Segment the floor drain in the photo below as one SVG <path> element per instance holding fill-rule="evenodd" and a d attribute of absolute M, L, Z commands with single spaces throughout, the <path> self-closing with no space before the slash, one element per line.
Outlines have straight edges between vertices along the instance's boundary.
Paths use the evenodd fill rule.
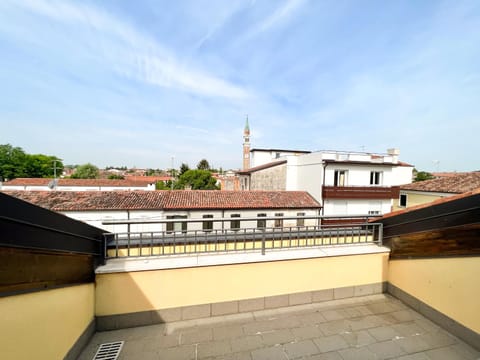
<path fill-rule="evenodd" d="M 116 341 L 118 342 L 105 343 L 100 345 L 93 359 L 91 360 L 116 360 L 118 357 L 123 346 L 124 342 L 125 341 Z"/>

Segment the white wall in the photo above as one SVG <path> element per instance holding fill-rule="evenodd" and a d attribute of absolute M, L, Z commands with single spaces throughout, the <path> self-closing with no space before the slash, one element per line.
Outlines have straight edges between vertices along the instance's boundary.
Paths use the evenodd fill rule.
<path fill-rule="evenodd" d="M 399 166 L 392 169 L 392 177 L 391 184 L 394 185 L 400 185 L 412 183 L 413 171 L 413 167 L 409 166 Z"/>
<path fill-rule="evenodd" d="M 301 190 L 309 192 L 316 200 L 320 202 L 322 201 L 321 196 L 322 191 L 323 175 L 322 154 L 318 153 L 310 153 L 297 158 L 297 166 L 288 168 L 288 169 L 296 173 L 296 179 L 297 189 L 286 189 L 289 190 Z"/>
<path fill-rule="evenodd" d="M 324 201 L 324 214 L 329 216 L 330 215 L 368 215 L 369 210 L 374 211 L 380 211 L 380 214 L 384 214 L 391 211 L 392 201 L 391 199 L 377 200 L 364 200 L 362 199 L 354 200 L 332 199 Z"/>
<path fill-rule="evenodd" d="M 231 220 L 241 220 L 240 228 L 256 228 L 257 224 L 256 220 L 246 221 L 242 221 L 242 218 L 256 218 L 258 213 L 265 213 L 267 217 L 273 217 L 277 213 L 283 213 L 283 216 L 297 216 L 297 213 L 302 212 L 307 216 L 318 216 L 318 210 L 313 209 L 257 209 L 255 210 L 184 210 L 172 211 L 152 210 L 138 211 L 140 210 L 104 211 L 67 211 L 61 212 L 65 215 L 103 229 L 107 232 L 112 232 L 119 233 L 128 231 L 128 226 L 123 224 L 111 225 L 103 225 L 102 222 L 116 220 L 161 220 L 172 215 L 182 215 L 187 216 L 187 219 L 203 219 L 203 215 L 213 215 L 213 220 L 220 218 L 231 218 L 231 214 L 240 214 L 240 218 L 234 218 Z M 166 230 L 165 224 L 153 223 L 155 224 L 130 224 L 130 232 L 157 232 Z M 188 230 L 197 230 L 202 231 L 202 222 L 188 224 Z M 296 226 L 296 220 L 284 220 L 284 226 Z M 222 230 L 222 222 L 213 222 L 213 230 Z M 308 219 L 304 221 L 306 226 L 315 225 L 317 220 L 312 219 Z M 267 227 L 274 227 L 274 220 L 267 220 Z M 226 221 L 223 226 L 227 229 L 230 229 L 230 221 Z M 206 222 L 211 219 L 205 219 Z"/>

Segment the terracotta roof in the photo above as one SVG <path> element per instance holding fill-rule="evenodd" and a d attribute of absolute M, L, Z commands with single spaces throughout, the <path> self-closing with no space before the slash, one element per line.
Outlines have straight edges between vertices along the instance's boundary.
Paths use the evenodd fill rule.
<path fill-rule="evenodd" d="M 393 217 L 406 213 L 415 211 L 423 208 L 427 208 L 433 206 L 458 200 L 459 199 L 465 198 L 476 195 L 480 194 L 480 187 L 478 189 L 460 194 L 459 194 L 438 199 L 434 201 L 422 204 L 391 212 L 379 217 L 369 220 L 370 222 L 374 222 L 378 221 L 382 219 Z"/>
<path fill-rule="evenodd" d="M 287 160 L 279 160 L 281 161 L 277 161 L 268 163 L 254 167 L 247 169 L 239 171 L 237 171 L 237 174 L 249 174 L 258 171 L 263 170 L 268 168 L 273 167 L 287 163 Z"/>
<path fill-rule="evenodd" d="M 86 192 L 58 191 L 4 191 L 4 193 L 21 199 L 50 210 L 59 211 L 115 210 L 145 210 L 162 209 L 166 210 L 195 209 L 302 209 L 319 209 L 320 205 L 308 192 L 300 191 L 233 191 L 199 190 L 187 191 L 181 190 L 175 191 L 106 191 Z"/>
<path fill-rule="evenodd" d="M 399 188 L 402 190 L 407 190 L 427 192 L 456 193 L 463 193 L 480 188 L 480 172 L 470 172 L 468 173 L 459 173 L 455 176 L 443 177 L 435 179 L 422 181 L 404 185 Z"/>
<path fill-rule="evenodd" d="M 101 186 L 124 187 L 144 187 L 148 184 L 153 182 L 149 180 L 140 180 L 136 181 L 115 179 L 69 179 L 58 179 L 58 186 Z M 52 179 L 50 178 L 16 178 L 2 184 L 5 186 L 47 186 Z"/>
<path fill-rule="evenodd" d="M 168 175 L 162 175 L 146 176 L 134 175 L 124 174 L 125 180 L 134 181 L 146 182 L 150 183 L 154 183 L 158 181 L 165 181 L 172 180 L 172 177 Z"/>

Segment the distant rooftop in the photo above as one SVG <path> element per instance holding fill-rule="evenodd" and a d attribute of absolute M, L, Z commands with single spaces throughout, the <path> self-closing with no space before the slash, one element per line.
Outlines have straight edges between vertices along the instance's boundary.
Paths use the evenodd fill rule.
<path fill-rule="evenodd" d="M 153 182 L 147 176 L 145 180 L 137 179 L 133 180 L 111 179 L 79 179 L 63 178 L 57 179 L 58 183 L 56 184 L 59 186 L 108 186 L 117 187 L 140 186 L 145 186 Z M 47 186 L 54 179 L 48 178 L 17 178 L 3 183 L 4 186 Z"/>
<path fill-rule="evenodd" d="M 402 190 L 406 190 L 428 192 L 455 193 L 458 194 L 475 190 L 480 188 L 480 171 L 475 172 L 460 173 L 450 176 L 445 176 L 430 180 L 421 181 L 409 184 L 403 185 L 399 188 Z"/>
<path fill-rule="evenodd" d="M 50 210 L 61 211 L 126 210 L 151 210 L 222 209 L 291 209 L 320 208 L 320 204 L 307 192 L 303 191 L 251 191 L 181 190 L 175 191 L 108 191 L 86 192 L 58 191 L 4 191 L 4 193 L 21 199 Z"/>

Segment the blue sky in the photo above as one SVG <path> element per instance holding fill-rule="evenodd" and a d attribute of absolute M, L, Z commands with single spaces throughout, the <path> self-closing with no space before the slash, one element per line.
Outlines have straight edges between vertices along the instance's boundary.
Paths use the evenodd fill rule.
<path fill-rule="evenodd" d="M 400 158 L 423 170 L 460 171 L 480 169 L 479 153 L 480 113 L 480 1 L 347 1 L 295 0 L 261 1 L 210 0 L 174 1 L 90 1 L 2 0 L 0 4 L 0 144 L 10 143 L 28 152 L 60 156 L 68 164 L 93 163 L 101 167 L 110 165 L 165 168 L 187 162 L 192 168 L 204 157 L 215 167 L 240 168 L 242 160 L 242 134 L 246 113 L 250 119 L 252 147 L 312 150 L 324 149 L 381 152 L 391 147 L 400 148 Z"/>

